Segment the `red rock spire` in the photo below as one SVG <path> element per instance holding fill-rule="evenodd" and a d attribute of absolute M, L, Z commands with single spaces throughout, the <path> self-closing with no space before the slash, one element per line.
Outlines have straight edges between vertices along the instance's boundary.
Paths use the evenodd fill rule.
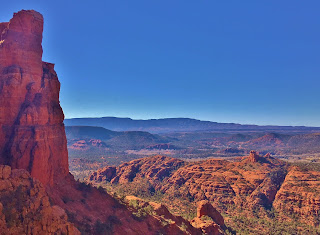
<path fill-rule="evenodd" d="M 68 160 L 67 145 L 63 121 L 64 117 L 59 101 L 60 84 L 54 68 L 53 64 L 42 62 L 42 48 L 43 16 L 38 12 L 31 10 L 23 10 L 15 14 L 9 23 L 0 23 L 0 163 L 9 165 L 13 168 L 20 168 L 27 169 L 33 177 L 39 179 L 42 183 L 52 185 L 55 181 L 68 174 Z"/>
<path fill-rule="evenodd" d="M 256 151 L 252 150 L 251 150 L 248 158 L 250 162 L 258 162 L 258 161 L 260 157 Z"/>

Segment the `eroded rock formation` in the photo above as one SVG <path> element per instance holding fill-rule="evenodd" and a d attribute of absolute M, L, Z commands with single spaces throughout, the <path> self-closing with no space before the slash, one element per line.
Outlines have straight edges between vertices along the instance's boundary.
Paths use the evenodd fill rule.
<path fill-rule="evenodd" d="M 47 63 L 42 61 L 42 48 L 43 16 L 38 12 L 31 10 L 23 10 L 14 14 L 12 19 L 7 23 L 0 23 L 0 163 L 8 165 L 15 169 L 20 168 L 28 170 L 32 176 L 38 179 L 46 185 L 52 185 L 55 181 L 60 179 L 68 174 L 68 162 L 67 145 L 63 121 L 64 117 L 59 101 L 60 84 L 56 73 L 54 70 L 54 64 Z"/>
<path fill-rule="evenodd" d="M 265 212 L 276 211 L 281 219 L 289 221 L 296 216 L 301 223 L 313 226 L 319 226 L 319 219 L 319 170 L 308 170 L 298 167 L 291 166 L 285 162 L 272 157 L 268 154 L 260 156 L 253 150 L 249 156 L 236 159 L 232 161 L 212 159 L 194 162 L 186 162 L 168 157 L 156 156 L 134 160 L 116 167 L 107 167 L 92 174 L 89 178 L 89 182 L 101 184 L 105 181 L 116 189 L 124 185 L 126 189 L 142 184 L 149 188 L 153 188 L 162 192 L 163 196 L 161 200 L 168 208 L 179 213 L 185 213 L 181 206 L 184 203 L 189 205 L 198 202 L 198 216 L 190 223 L 205 232 L 217 231 L 217 226 L 210 222 L 202 219 L 203 215 L 207 215 L 218 225 L 223 226 L 223 219 L 218 212 L 226 212 L 230 215 L 237 216 L 239 207 L 246 216 L 253 217 L 260 211 L 265 217 Z M 164 178 L 158 176 L 163 168 L 167 173 Z M 211 202 L 217 210 L 213 209 Z"/>
<path fill-rule="evenodd" d="M 250 162 L 258 162 L 259 158 L 259 156 L 256 152 L 256 151 L 253 150 L 251 151 L 250 152 L 248 159 Z"/>
<path fill-rule="evenodd" d="M 197 205 L 197 217 L 200 218 L 205 215 L 208 216 L 214 220 L 212 221 L 214 221 L 221 226 L 224 226 L 224 220 L 220 213 L 214 208 L 210 202 L 206 200 L 201 200 L 203 201 L 199 201 Z"/>
<path fill-rule="evenodd" d="M 202 200 L 197 203 L 197 217 L 194 218 L 191 222 L 191 223 L 194 227 L 199 228 L 201 229 L 203 234 L 210 234 L 214 235 L 225 234 L 222 229 L 225 228 L 224 220 L 220 213 L 214 208 L 210 202 L 206 200 Z"/>
<path fill-rule="evenodd" d="M 56 205 L 51 205 L 48 195 L 45 190 L 45 188 L 38 180 L 31 178 L 30 173 L 23 169 L 16 169 L 12 170 L 9 166 L 0 165 L 0 234 L 63 234 L 78 235 L 81 233 L 68 221 L 68 217 L 64 209 Z"/>
<path fill-rule="evenodd" d="M 175 159 L 168 157 L 158 155 L 151 158 L 145 158 L 136 160 L 126 163 L 124 163 L 118 167 L 107 166 L 95 172 L 89 177 L 91 181 L 111 181 L 111 183 L 127 183 L 132 181 L 136 177 L 142 177 L 154 181 L 160 180 L 164 178 L 170 176 L 171 172 L 183 165 L 185 163 L 181 160 Z"/>

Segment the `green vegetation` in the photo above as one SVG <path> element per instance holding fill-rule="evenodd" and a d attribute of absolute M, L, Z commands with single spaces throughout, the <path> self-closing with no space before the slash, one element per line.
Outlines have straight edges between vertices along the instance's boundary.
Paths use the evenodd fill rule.
<path fill-rule="evenodd" d="M 200 133 L 175 133 L 163 135 L 164 139 L 170 140 L 170 144 L 179 147 L 175 150 L 166 152 L 168 156 L 186 159 L 198 159 L 210 157 L 229 157 L 243 155 L 252 149 L 265 153 L 270 151 L 275 155 L 289 161 L 293 159 L 301 162 L 288 163 L 293 166 L 297 166 L 303 171 L 320 171 L 320 163 L 316 163 L 320 157 L 320 143 L 317 136 L 310 134 L 301 136 L 296 133 L 280 134 L 273 134 L 272 138 L 279 139 L 280 145 L 264 143 L 269 140 L 250 142 L 265 135 L 266 133 L 251 132 L 239 134 L 229 133 Z M 85 151 L 80 151 L 73 149 L 69 149 L 70 163 L 70 169 L 77 179 L 83 179 L 93 171 L 106 165 L 117 165 L 138 158 L 149 156 L 151 152 L 143 144 L 149 142 L 144 139 L 149 134 L 143 133 L 134 133 L 130 136 L 114 137 L 114 141 L 107 141 L 107 137 L 101 137 L 101 141 L 106 141 L 108 148 L 91 148 Z M 223 216 L 227 218 L 228 234 L 291 234 L 298 231 L 307 231 L 307 234 L 316 234 L 320 229 L 310 227 L 293 216 L 285 222 L 284 216 L 274 211 L 271 204 L 268 208 L 256 208 L 250 211 L 230 205 L 219 204 L 219 209 L 225 212 Z M 153 182 L 151 185 L 147 179 L 133 181 L 124 185 L 101 184 L 107 191 L 114 194 L 120 202 L 125 203 L 124 196 L 133 195 L 147 201 L 152 201 L 165 204 L 171 213 L 180 215 L 186 219 L 191 220 L 196 216 L 196 200 L 186 187 L 168 188 L 163 188 L 161 182 Z M 153 211 L 149 208 L 139 207 L 138 202 L 129 203 L 134 210 L 135 219 L 142 219 Z M 317 193 L 316 187 L 310 187 L 308 183 L 296 179 L 292 182 L 288 183 L 288 187 L 298 186 L 303 187 L 306 192 Z M 304 140 L 309 143 L 300 149 L 286 145 L 290 139 L 294 146 Z M 272 179 L 278 179 L 284 176 L 283 172 L 274 171 L 269 174 Z M 239 177 L 238 184 L 247 183 L 239 171 L 233 170 L 233 174 Z M 256 170 L 258 164 L 250 163 L 243 166 L 243 170 Z M 91 189 L 89 185 L 79 185 L 79 190 L 85 192 Z M 197 198 L 206 198 L 204 192 L 199 187 Z M 222 191 L 223 197 L 230 197 L 229 191 Z M 231 147 L 235 152 L 220 151 Z M 223 183 L 224 179 L 217 178 L 215 181 Z M 103 221 L 97 227 L 103 230 Z M 250 193 L 243 195 L 241 199 L 245 199 Z M 101 186 L 98 191 L 105 192 Z M 302 207 L 297 202 L 295 206 Z M 104 135 L 113 134 L 108 132 Z M 167 220 L 162 223 L 169 223 Z"/>
<path fill-rule="evenodd" d="M 8 227 L 10 227 L 17 226 L 23 222 L 22 213 L 23 209 L 27 204 L 27 199 L 28 195 L 26 191 L 24 191 L 21 185 L 14 191 L 8 192 L 7 192 L 0 197 L 0 202 L 2 203 L 3 207 L 3 213 L 5 216 L 6 222 Z M 41 216 L 40 213 L 39 216 Z"/>
<path fill-rule="evenodd" d="M 187 228 L 188 228 L 186 224 L 183 222 L 182 223 L 180 227 L 181 230 L 185 232 L 186 230 L 187 232 Z"/>
<path fill-rule="evenodd" d="M 315 163 L 311 162 L 313 163 L 303 162 L 292 162 L 294 163 L 290 163 L 290 165 L 299 167 L 300 170 L 305 172 L 312 171 L 320 171 L 320 163 Z"/>
<path fill-rule="evenodd" d="M 245 210 L 233 205 L 220 203 L 219 208 L 228 213 L 222 213 L 222 215 L 225 219 L 227 228 L 226 233 L 229 234 L 282 234 L 288 235 L 291 234 L 302 234 L 315 235 L 320 233 L 320 227 L 313 227 L 301 222 L 299 217 L 294 217 L 294 214 L 286 213 L 285 215 L 277 213 L 272 206 L 269 211 L 263 208 L 257 208 L 251 212 Z M 164 204 L 167 206 L 171 213 L 178 214 L 188 220 L 193 219 L 196 215 L 196 203 L 188 198 L 187 189 L 183 187 L 175 190 L 171 193 L 164 193 L 153 188 L 146 178 L 138 182 L 133 181 L 125 185 L 107 185 L 108 191 L 115 192 L 118 197 L 123 197 L 126 195 L 133 195 L 148 201 L 153 201 Z M 137 220 L 141 219 L 148 214 L 153 213 L 150 211 L 138 210 L 135 214 Z M 134 208 L 139 208 L 139 202 L 134 200 L 130 202 L 130 206 Z M 168 225 L 171 221 L 163 220 L 162 222 L 164 226 Z M 203 216 L 202 219 L 212 221 L 211 217 Z M 287 220 L 285 216 L 291 217 Z"/>
<path fill-rule="evenodd" d="M 175 222 L 170 219 L 165 219 L 164 216 L 160 216 L 162 217 L 161 223 L 163 227 L 164 227 L 170 224 L 174 223 Z"/>
<path fill-rule="evenodd" d="M 129 205 L 130 207 L 134 209 L 133 214 L 136 217 L 134 218 L 138 218 L 138 220 L 144 219 L 145 218 L 149 215 L 153 215 L 154 213 L 153 207 L 150 205 L 146 205 L 148 206 L 141 205 L 138 200 L 130 200 Z"/>
<path fill-rule="evenodd" d="M 299 234 L 318 235 L 320 232 L 320 228 L 309 226 L 303 223 L 296 221 L 281 221 L 280 218 L 276 217 L 273 219 L 263 217 L 259 218 L 242 215 L 232 217 L 232 229 L 238 234 L 259 234 L 286 235 Z"/>
<path fill-rule="evenodd" d="M 102 234 L 109 235 L 113 234 L 113 226 L 116 225 L 121 225 L 121 221 L 115 216 L 109 216 L 104 223 L 99 220 L 97 220 L 94 226 L 94 233 L 97 234 Z"/>
<path fill-rule="evenodd" d="M 212 221 L 214 220 L 210 217 L 206 215 L 203 215 L 201 218 L 202 220 L 207 221 Z"/>
<path fill-rule="evenodd" d="M 85 183 L 87 182 L 78 182 L 77 187 L 78 190 L 84 192 L 91 192 L 92 188 L 92 185 L 90 184 Z"/>
<path fill-rule="evenodd" d="M 120 203 L 124 204 L 124 197 L 128 195 L 132 195 L 147 201 L 151 201 L 165 204 L 171 213 L 179 215 L 188 220 L 190 220 L 196 217 L 196 205 L 193 198 L 188 192 L 186 188 L 175 189 L 173 194 L 169 193 L 168 194 L 164 193 L 160 190 L 156 190 L 149 182 L 147 179 L 142 179 L 144 180 L 135 181 L 128 183 L 125 185 L 118 184 L 116 185 L 112 185 L 109 183 L 102 185 L 107 191 L 113 193 L 116 198 L 120 201 Z M 138 216 L 144 214 L 143 212 L 139 212 Z"/>
<path fill-rule="evenodd" d="M 300 221 L 300 217 L 295 214 L 287 212 L 285 213 L 280 213 L 273 208 L 273 207 L 269 210 L 264 210 L 263 208 L 257 209 L 252 213 L 249 212 L 234 205 L 229 205 L 224 208 L 230 213 L 221 213 L 225 220 L 228 230 L 227 234 L 272 234 L 281 235 L 283 234 L 288 235 L 295 234 L 318 235 L 320 232 L 320 226 L 316 227 L 308 225 Z"/>

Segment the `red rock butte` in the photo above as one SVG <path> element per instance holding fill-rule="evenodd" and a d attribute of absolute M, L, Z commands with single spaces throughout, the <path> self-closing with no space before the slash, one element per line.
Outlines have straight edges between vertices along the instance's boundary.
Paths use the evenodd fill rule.
<path fill-rule="evenodd" d="M 8 22 L 0 23 L 0 164 L 4 164 L 9 165 L 13 168 L 20 168 L 28 170 L 32 177 L 36 178 L 46 185 L 52 185 L 55 181 L 60 179 L 68 174 L 68 158 L 66 136 L 63 122 L 64 115 L 59 102 L 59 98 L 60 84 L 56 73 L 54 70 L 54 64 L 47 63 L 42 61 L 42 48 L 43 16 L 38 12 L 31 10 L 23 10 L 14 14 L 13 18 Z"/>

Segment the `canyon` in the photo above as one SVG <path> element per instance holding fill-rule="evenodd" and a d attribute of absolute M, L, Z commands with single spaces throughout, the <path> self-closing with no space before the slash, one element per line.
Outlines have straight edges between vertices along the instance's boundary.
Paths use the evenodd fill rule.
<path fill-rule="evenodd" d="M 319 169 L 307 169 L 297 166 L 293 166 L 283 161 L 272 157 L 268 154 L 261 157 L 257 152 L 251 151 L 249 155 L 231 160 L 222 160 L 213 159 L 189 162 L 164 156 L 156 156 L 139 159 L 124 163 L 116 167 L 108 166 L 92 173 L 88 179 L 92 184 L 106 187 L 109 191 L 113 191 L 119 194 L 130 194 L 150 200 L 156 200 L 166 205 L 171 211 L 190 219 L 194 216 L 198 203 L 204 200 L 208 201 L 222 214 L 231 231 L 235 230 L 240 233 L 273 234 L 280 231 L 289 233 L 289 231 L 303 232 L 307 234 L 317 234 L 315 228 L 319 227 L 320 193 L 320 174 Z M 237 226 L 245 222 L 238 219 L 242 217 L 254 220 L 259 218 L 265 222 L 260 222 L 254 226 L 247 221 L 245 231 Z M 296 222 L 300 224 L 300 228 L 291 228 L 287 230 L 279 230 L 285 224 L 292 224 Z M 274 224 L 269 226 L 276 221 L 281 221 L 284 223 Z M 309 228 L 313 228 L 307 233 Z"/>
<path fill-rule="evenodd" d="M 270 154 L 260 154 L 255 151 L 247 151 L 252 146 L 274 148 L 279 146 L 288 149 L 295 146 L 317 154 L 319 139 L 318 129 L 303 127 L 280 127 L 297 133 L 290 135 L 269 133 L 250 136 L 232 132 L 237 128 L 253 130 L 258 127 L 232 124 L 220 124 L 187 119 L 151 121 L 153 125 L 143 122 L 145 127 L 136 131 L 136 122 L 129 119 L 124 120 L 130 130 L 122 129 L 116 125 L 117 131 L 107 130 L 101 127 L 68 127 L 66 132 L 64 124 L 64 115 L 59 101 L 60 83 L 54 68 L 54 64 L 42 61 L 42 39 L 44 19 L 41 14 L 33 10 L 21 10 L 13 15 L 9 22 L 0 23 L 0 233 L 9 234 L 173 234 L 281 234 L 290 233 L 319 234 L 320 188 L 320 171 L 317 164 L 293 164 L 279 159 Z M 95 166 L 85 181 L 76 180 L 69 170 L 67 142 L 67 135 L 69 150 L 86 152 L 93 148 L 104 151 L 113 148 L 119 164 L 109 165 L 92 162 Z M 190 146 L 179 146 L 179 138 L 191 145 L 221 147 L 215 154 L 233 154 L 233 159 L 181 159 L 160 155 L 155 155 L 126 162 L 118 154 L 129 145 L 125 151 L 180 151 L 187 156 Z M 216 127 L 220 130 L 226 127 L 233 131 L 216 139 L 217 133 L 199 133 L 204 139 L 188 140 L 189 136 L 197 133 L 167 133 L 170 128 L 178 131 L 185 131 L 189 123 L 195 123 L 191 130 L 196 131 Z M 171 127 L 167 127 L 168 121 L 174 121 Z M 271 130 L 280 129 L 275 127 L 267 127 Z M 87 124 L 87 119 L 78 121 Z M 244 156 L 234 156 L 241 152 Z M 159 132 L 167 134 L 158 136 Z M 150 134 L 146 130 L 156 132 Z M 175 127 L 178 121 L 180 127 Z"/>

